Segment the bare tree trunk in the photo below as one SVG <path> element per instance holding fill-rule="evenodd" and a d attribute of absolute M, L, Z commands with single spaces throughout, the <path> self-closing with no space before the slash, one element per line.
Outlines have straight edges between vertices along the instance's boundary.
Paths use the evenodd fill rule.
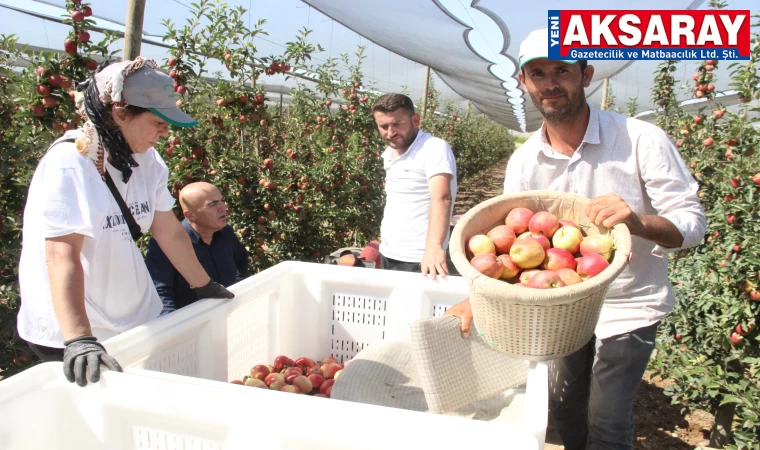
<path fill-rule="evenodd" d="M 736 407 L 736 403 L 728 403 L 718 407 L 715 417 L 715 423 L 710 435 L 710 447 L 717 448 L 723 448 L 730 443 L 732 435 L 732 423 L 734 418 Z"/>

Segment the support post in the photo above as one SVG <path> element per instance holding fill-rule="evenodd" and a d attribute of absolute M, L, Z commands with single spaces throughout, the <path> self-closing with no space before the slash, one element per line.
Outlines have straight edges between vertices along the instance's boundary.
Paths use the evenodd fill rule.
<path fill-rule="evenodd" d="M 425 65 L 424 85 L 423 90 L 423 94 L 422 111 L 421 116 L 424 118 L 426 114 L 429 87 L 430 73 L 430 67 Z"/>
<path fill-rule="evenodd" d="M 143 22 L 145 6 L 145 0 L 128 0 L 125 28 L 124 47 L 123 58 L 126 60 L 133 60 L 140 55 L 143 26 Z"/>

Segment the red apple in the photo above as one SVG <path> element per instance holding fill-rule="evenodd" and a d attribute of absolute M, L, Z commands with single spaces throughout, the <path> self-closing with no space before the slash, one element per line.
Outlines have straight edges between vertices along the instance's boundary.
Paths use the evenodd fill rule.
<path fill-rule="evenodd" d="M 721 109 L 717 110 L 714 110 L 713 112 L 713 116 L 716 118 L 722 118 L 725 112 L 725 109 Z"/>
<path fill-rule="evenodd" d="M 507 254 L 516 239 L 515 233 L 512 227 L 505 225 L 500 225 L 488 231 L 487 236 L 491 240 L 495 247 L 497 254 Z"/>
<path fill-rule="evenodd" d="M 250 371 L 250 376 L 257 379 L 264 380 L 270 373 L 269 369 L 264 365 L 255 365 Z"/>
<path fill-rule="evenodd" d="M 264 378 L 264 382 L 268 385 L 266 386 L 270 386 L 275 382 L 280 382 L 285 385 L 285 379 L 283 375 L 279 373 L 275 372 L 274 372 L 269 374 Z"/>
<path fill-rule="evenodd" d="M 321 368 L 324 378 L 328 380 L 333 379 L 336 372 L 342 370 L 342 365 L 335 363 L 327 363 L 329 364 L 324 364 Z"/>
<path fill-rule="evenodd" d="M 741 324 L 737 324 L 735 330 L 736 328 L 736 333 L 737 333 L 742 336 L 745 336 L 751 333 L 749 329 L 744 329 Z"/>
<path fill-rule="evenodd" d="M 481 234 L 479 234 L 472 237 L 467 241 L 466 250 L 475 256 L 483 254 L 496 254 L 496 249 L 494 244 L 488 236 Z"/>
<path fill-rule="evenodd" d="M 614 246 L 614 242 L 607 235 L 592 235 L 584 238 L 579 247 L 580 253 L 584 256 L 595 253 L 603 256 L 608 262 L 612 257 Z"/>
<path fill-rule="evenodd" d="M 241 380 L 234 380 L 230 381 L 230 384 L 244 385 L 245 383 Z"/>
<path fill-rule="evenodd" d="M 730 339 L 733 344 L 737 345 L 744 341 L 744 337 L 737 333 L 732 331 L 730 335 Z"/>
<path fill-rule="evenodd" d="M 71 19 L 75 22 L 80 22 L 84 21 L 85 17 L 83 13 L 83 12 L 76 10 L 71 13 Z"/>
<path fill-rule="evenodd" d="M 528 269 L 537 267 L 543 262 L 545 255 L 545 251 L 543 246 L 533 238 L 527 237 L 517 239 L 510 250 L 509 256 L 516 265 L 523 269 Z"/>
<path fill-rule="evenodd" d="M 559 219 L 559 223 L 561 227 L 567 226 L 574 227 L 580 230 L 580 226 L 575 222 L 571 220 L 567 219 Z"/>
<path fill-rule="evenodd" d="M 539 289 L 547 289 L 563 287 L 565 286 L 556 272 L 552 270 L 542 270 L 532 276 L 527 284 L 527 287 Z"/>
<path fill-rule="evenodd" d="M 583 239 L 583 236 L 579 228 L 571 226 L 564 226 L 557 230 L 557 231 L 552 238 L 552 243 L 555 248 L 560 248 L 566 250 L 571 253 L 579 253 L 580 245 Z"/>
<path fill-rule="evenodd" d="M 541 271 L 538 269 L 529 269 L 531 270 L 526 270 L 522 271 L 519 275 L 519 281 L 521 285 L 527 285 L 532 276 L 536 274 Z"/>
<path fill-rule="evenodd" d="M 295 360 L 295 365 L 302 368 L 305 371 L 310 368 L 316 366 L 316 361 L 315 363 L 312 359 L 305 357 L 301 357 Z"/>
<path fill-rule="evenodd" d="M 40 117 L 44 116 L 45 114 L 45 106 L 40 103 L 33 105 L 32 108 L 31 108 L 35 116 Z"/>
<path fill-rule="evenodd" d="M 753 291 L 749 293 L 750 299 L 753 301 L 760 301 L 760 291 Z"/>
<path fill-rule="evenodd" d="M 542 246 L 545 251 L 552 247 L 550 239 L 545 236 L 541 235 L 534 235 L 528 231 L 521 234 L 517 239 L 527 237 L 531 238 L 537 241 Z"/>
<path fill-rule="evenodd" d="M 754 181 L 754 184 L 760 186 L 760 173 L 756 173 L 752 178 L 753 183 Z"/>
<path fill-rule="evenodd" d="M 735 189 L 741 186 L 741 179 L 737 177 L 730 179 L 730 185 Z"/>
<path fill-rule="evenodd" d="M 528 227 L 531 219 L 534 215 L 533 211 L 526 208 L 515 208 L 508 213 L 505 220 L 505 225 L 512 227 L 515 233 L 516 234 L 520 234 L 528 230 Z"/>
<path fill-rule="evenodd" d="M 269 390 L 279 391 L 286 386 L 289 386 L 283 381 L 273 381 L 269 386 Z"/>
<path fill-rule="evenodd" d="M 541 267 L 545 270 L 555 271 L 564 268 L 575 270 L 577 266 L 576 260 L 572 253 L 562 248 L 551 248 L 545 251 L 546 255 Z"/>
<path fill-rule="evenodd" d="M 73 40 L 68 39 L 64 39 L 64 51 L 68 54 L 76 54 L 77 52 L 77 42 Z"/>
<path fill-rule="evenodd" d="M 504 266 L 500 259 L 493 254 L 489 253 L 476 255 L 470 262 L 473 267 L 481 273 L 491 278 L 497 279 L 501 277 Z"/>
<path fill-rule="evenodd" d="M 312 383 L 313 389 L 319 389 L 324 382 L 325 382 L 325 378 L 320 374 L 311 374 L 307 376 L 308 380 Z"/>
<path fill-rule="evenodd" d="M 262 380 L 254 378 L 248 378 L 244 383 L 246 386 L 257 387 L 267 388 L 268 387 Z"/>
<path fill-rule="evenodd" d="M 303 393 L 310 393 L 313 389 L 313 385 L 309 378 L 303 375 L 297 377 L 293 380 L 292 385 L 296 387 Z"/>
<path fill-rule="evenodd" d="M 290 393 L 301 394 L 303 393 L 298 387 L 290 385 L 285 385 L 279 390 L 282 392 L 286 392 Z"/>
<path fill-rule="evenodd" d="M 323 365 L 333 363 L 339 364 L 339 362 L 335 357 L 329 356 L 325 358 L 321 361 L 322 366 Z"/>
<path fill-rule="evenodd" d="M 596 253 L 590 253 L 583 256 L 578 263 L 576 271 L 583 281 L 585 281 L 597 275 L 609 266 L 609 262 L 601 255 Z"/>
<path fill-rule="evenodd" d="M 507 254 L 503 254 L 496 257 L 501 261 L 503 266 L 503 270 L 500 278 L 504 280 L 510 280 L 514 278 L 518 275 L 520 271 L 520 267 L 515 264 Z"/>
<path fill-rule="evenodd" d="M 568 286 L 580 283 L 583 281 L 580 277 L 575 270 L 567 268 L 563 268 L 556 270 L 557 274 L 565 285 Z"/>
<path fill-rule="evenodd" d="M 52 108 L 56 106 L 57 102 L 54 96 L 47 96 L 42 99 L 42 103 L 45 107 L 50 108 Z"/>
<path fill-rule="evenodd" d="M 280 371 L 287 366 L 292 366 L 294 363 L 294 361 L 288 357 L 283 355 L 280 355 L 275 358 L 274 362 L 274 366 L 275 370 L 279 372 Z"/>
<path fill-rule="evenodd" d="M 324 381 L 320 387 L 319 392 L 324 395 L 328 397 L 330 397 L 329 389 L 330 391 L 332 387 L 335 382 L 336 381 L 332 379 L 328 379 Z"/>
<path fill-rule="evenodd" d="M 528 228 L 532 235 L 542 235 L 550 239 L 559 228 L 559 220 L 555 215 L 547 211 L 540 211 L 533 215 L 533 216 L 530 220 Z"/>
<path fill-rule="evenodd" d="M 44 85 L 41 85 L 37 86 L 36 91 L 37 94 L 42 96 L 46 96 L 50 94 L 50 89 L 48 86 Z"/>
<path fill-rule="evenodd" d="M 83 6 L 81 10 L 85 17 L 89 17 L 92 15 L 92 11 L 90 6 Z"/>

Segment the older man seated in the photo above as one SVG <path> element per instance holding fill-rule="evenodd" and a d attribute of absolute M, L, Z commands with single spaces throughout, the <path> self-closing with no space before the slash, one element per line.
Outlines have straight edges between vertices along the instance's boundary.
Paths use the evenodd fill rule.
<path fill-rule="evenodd" d="M 238 239 L 233 230 L 227 223 L 227 208 L 221 193 L 214 185 L 202 181 L 186 185 L 180 192 L 179 201 L 185 218 L 182 223 L 190 238 L 199 262 L 213 280 L 227 287 L 246 277 L 248 265 L 247 251 Z M 166 314 L 188 305 L 198 300 L 198 296 L 189 284 L 173 266 L 156 240 L 151 237 L 146 257 L 146 264 L 163 304 L 162 315 Z"/>

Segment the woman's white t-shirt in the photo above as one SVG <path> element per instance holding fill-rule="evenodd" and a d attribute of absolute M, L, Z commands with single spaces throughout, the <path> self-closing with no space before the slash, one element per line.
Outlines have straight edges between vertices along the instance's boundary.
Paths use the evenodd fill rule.
<path fill-rule="evenodd" d="M 85 236 L 80 258 L 84 273 L 85 308 L 94 336 L 102 341 L 158 317 L 163 307 L 147 269 L 142 255 L 132 237 L 118 205 L 90 158 L 79 153 L 73 143 L 59 143 L 51 148 L 40 161 L 31 182 L 24 214 L 22 250 L 19 269 L 21 304 L 18 320 L 19 335 L 29 342 L 50 347 L 63 347 L 63 337 L 53 307 L 45 255 L 45 239 L 77 233 Z M 170 211 L 175 201 L 167 189 L 168 169 L 160 156 L 152 147 L 147 153 L 132 155 L 140 167 L 135 167 L 127 185 L 123 182 L 121 173 L 106 161 L 106 168 L 143 232 L 149 231 L 156 211 Z M 63 138 L 79 138 L 82 132 L 70 131 Z"/>

